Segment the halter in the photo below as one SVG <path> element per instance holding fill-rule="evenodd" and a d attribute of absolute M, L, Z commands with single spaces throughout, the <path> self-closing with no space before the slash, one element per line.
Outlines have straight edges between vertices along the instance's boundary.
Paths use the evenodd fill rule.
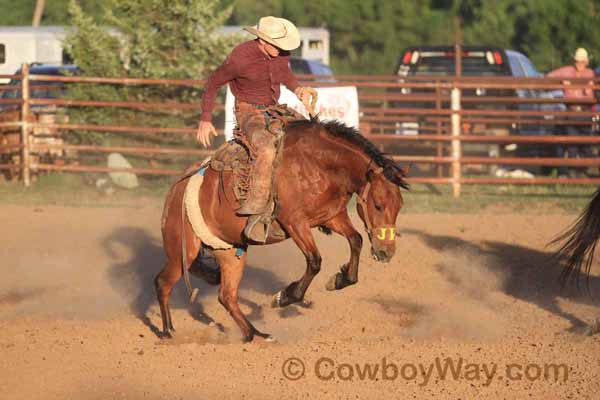
<path fill-rule="evenodd" d="M 367 200 L 371 187 L 371 181 L 367 179 L 367 183 L 363 186 L 358 194 L 357 201 L 357 206 L 361 206 L 360 207 L 365 218 L 365 223 L 367 228 L 367 232 L 370 238 L 371 237 L 373 228 L 368 214 L 367 205 Z M 379 175 L 383 172 L 383 168 L 379 167 L 375 169 L 370 169 L 370 163 L 366 174 L 367 176 L 371 170 L 375 175 Z"/>

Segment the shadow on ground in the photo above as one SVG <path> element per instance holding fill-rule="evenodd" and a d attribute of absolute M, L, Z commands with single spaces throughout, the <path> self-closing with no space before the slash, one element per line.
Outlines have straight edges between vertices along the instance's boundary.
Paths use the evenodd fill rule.
<path fill-rule="evenodd" d="M 586 325 L 584 321 L 561 309 L 558 303 L 559 298 L 567 298 L 572 301 L 583 304 L 596 304 L 587 291 L 576 288 L 574 284 L 561 288 L 558 278 L 562 269 L 561 263 L 552 257 L 552 251 L 545 252 L 523 246 L 494 241 L 486 241 L 479 245 L 453 236 L 433 235 L 417 230 L 403 230 L 403 233 L 415 235 L 419 237 L 431 248 L 439 252 L 450 251 L 456 251 L 486 258 L 488 268 L 503 278 L 499 290 L 517 299 L 532 303 L 557 316 L 567 319 L 572 325 L 571 330 L 578 329 Z M 438 265 L 438 271 L 443 274 L 448 281 L 455 284 L 461 282 L 461 277 L 456 275 L 452 270 L 442 265 Z M 592 289 L 600 287 L 600 278 L 591 275 L 589 284 Z M 464 268 L 460 272 L 465 273 Z M 481 286 L 485 289 L 485 283 Z"/>
<path fill-rule="evenodd" d="M 112 287 L 124 296 L 129 299 L 130 311 L 151 330 L 158 335 L 160 331 L 158 327 L 152 323 L 148 315 L 149 308 L 157 303 L 154 285 L 154 278 L 162 269 L 166 261 L 161 242 L 149 235 L 147 231 L 139 228 L 123 227 L 117 229 L 104 239 L 103 246 L 108 255 L 114 258 L 118 258 L 117 247 L 122 245 L 128 249 L 131 255 L 126 261 L 116 263 L 110 267 L 108 274 Z M 242 286 L 260 294 L 269 295 L 274 293 L 287 284 L 271 272 L 253 265 L 246 265 Z M 192 316 L 201 322 L 207 324 L 214 321 L 202 311 L 201 300 L 210 296 L 217 296 L 217 289 L 191 276 L 193 286 L 199 288 L 199 296 L 193 308 Z M 172 291 L 170 304 L 172 308 L 188 308 L 187 294 L 181 279 Z M 261 320 L 263 316 L 262 306 L 246 298 L 240 297 L 240 304 L 250 307 L 250 313 L 246 316 L 252 321 Z"/>

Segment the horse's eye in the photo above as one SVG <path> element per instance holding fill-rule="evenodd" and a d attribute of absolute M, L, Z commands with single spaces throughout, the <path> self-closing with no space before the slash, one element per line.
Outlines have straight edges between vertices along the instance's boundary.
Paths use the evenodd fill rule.
<path fill-rule="evenodd" d="M 376 204 L 375 206 L 376 210 L 380 212 L 383 211 L 383 207 L 380 205 Z"/>

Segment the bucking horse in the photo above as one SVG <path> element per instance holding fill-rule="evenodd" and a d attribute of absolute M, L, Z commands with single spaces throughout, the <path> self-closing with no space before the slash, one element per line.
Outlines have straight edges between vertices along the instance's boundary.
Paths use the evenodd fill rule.
<path fill-rule="evenodd" d="M 350 260 L 326 283 L 327 290 L 338 290 L 357 283 L 359 274 L 359 259 L 363 243 L 362 235 L 353 227 L 347 207 L 353 195 L 357 194 L 357 212 L 364 225 L 371 244 L 371 253 L 375 260 L 388 263 L 395 253 L 396 239 L 396 220 L 403 203 L 400 188 L 408 189 L 405 170 L 380 151 L 357 130 L 338 122 L 320 122 L 316 120 L 291 121 L 286 127 L 283 142 L 281 163 L 277 169 L 273 186 L 277 201 L 276 219 L 272 222 L 285 233 L 285 237 L 269 237 L 265 245 L 291 238 L 305 256 L 306 268 L 303 276 L 274 295 L 273 306 L 280 307 L 301 302 L 314 277 L 320 272 L 322 259 L 310 228 L 319 228 L 327 232 L 334 232 L 346 238 L 350 248 Z M 235 214 L 240 205 L 236 199 L 233 174 L 208 167 L 203 173 L 203 183 L 196 197 L 205 222 L 213 235 L 232 246 L 228 249 L 212 250 L 220 269 L 218 300 L 230 314 L 240 329 L 245 342 L 250 341 L 256 336 L 269 340 L 273 339 L 271 335 L 258 331 L 243 314 L 238 304 L 238 291 L 243 275 L 248 243 L 243 234 L 246 218 Z M 163 270 L 154 278 L 162 319 L 164 337 L 171 337 L 174 331 L 169 305 L 169 297 L 174 286 L 187 272 L 203 246 L 202 240 L 195 234 L 186 213 L 184 198 L 188 176 L 174 183 L 167 196 L 163 212 L 162 235 L 167 260 Z"/>

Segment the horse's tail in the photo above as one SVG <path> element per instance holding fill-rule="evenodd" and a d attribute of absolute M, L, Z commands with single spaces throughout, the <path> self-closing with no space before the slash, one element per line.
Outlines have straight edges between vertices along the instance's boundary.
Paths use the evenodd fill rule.
<path fill-rule="evenodd" d="M 563 241 L 562 247 L 555 253 L 554 257 L 561 260 L 566 259 L 566 264 L 560 276 L 560 281 L 563 286 L 573 279 L 576 279 L 578 287 L 582 268 L 585 273 L 589 285 L 589 276 L 596 246 L 600 237 L 600 187 L 585 210 L 574 224 L 563 233 L 554 239 L 550 244 L 555 244 Z"/>

